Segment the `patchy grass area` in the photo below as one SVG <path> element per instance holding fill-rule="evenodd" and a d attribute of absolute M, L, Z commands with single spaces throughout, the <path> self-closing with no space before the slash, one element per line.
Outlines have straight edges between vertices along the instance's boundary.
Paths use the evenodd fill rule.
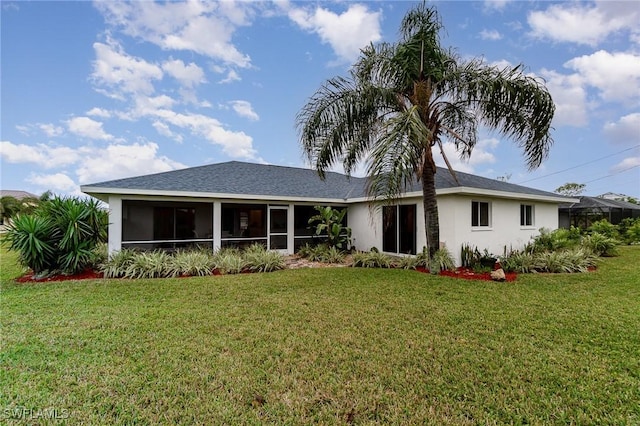
<path fill-rule="evenodd" d="M 97 280 L 18 285 L 9 279 L 20 274 L 9 254 L 2 252 L 0 387 L 0 415 L 4 423 L 17 406 L 32 410 L 57 410 L 72 423 L 103 424 L 161 423 L 240 424 L 279 423 L 436 424 L 546 423 L 571 424 L 638 424 L 640 415 L 640 247 L 622 247 L 620 257 L 605 259 L 597 272 L 585 274 L 521 275 L 515 283 L 472 282 L 402 270 L 335 268 L 289 270 L 265 274 L 157 280 Z"/>

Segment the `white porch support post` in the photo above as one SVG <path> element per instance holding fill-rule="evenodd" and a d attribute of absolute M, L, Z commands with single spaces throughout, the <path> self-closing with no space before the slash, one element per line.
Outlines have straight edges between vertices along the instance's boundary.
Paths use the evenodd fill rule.
<path fill-rule="evenodd" d="M 213 219 L 212 217 L 213 224 L 213 250 L 215 251 L 221 248 L 221 235 L 222 231 L 221 226 L 221 201 L 213 201 Z"/>
<path fill-rule="evenodd" d="M 122 200 L 120 196 L 110 194 L 108 203 L 109 207 L 108 213 L 109 217 L 108 234 L 108 253 L 111 254 L 121 250 L 122 240 Z"/>
<path fill-rule="evenodd" d="M 287 245 L 289 254 L 293 254 L 295 251 L 295 234 L 294 236 L 295 231 L 294 204 L 289 204 L 288 208 L 287 219 Z"/>

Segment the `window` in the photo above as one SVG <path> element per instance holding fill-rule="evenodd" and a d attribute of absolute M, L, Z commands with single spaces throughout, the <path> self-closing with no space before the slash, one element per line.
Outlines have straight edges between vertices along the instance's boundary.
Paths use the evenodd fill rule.
<path fill-rule="evenodd" d="M 472 201 L 471 217 L 471 221 L 472 227 L 491 227 L 490 214 L 490 204 L 487 202 Z"/>
<path fill-rule="evenodd" d="M 402 205 L 398 206 L 383 206 L 383 251 L 391 253 L 416 254 L 416 205 Z"/>
<path fill-rule="evenodd" d="M 526 205 L 522 204 L 524 205 L 520 205 L 520 225 L 524 227 L 530 227 L 534 226 L 534 205 Z"/>

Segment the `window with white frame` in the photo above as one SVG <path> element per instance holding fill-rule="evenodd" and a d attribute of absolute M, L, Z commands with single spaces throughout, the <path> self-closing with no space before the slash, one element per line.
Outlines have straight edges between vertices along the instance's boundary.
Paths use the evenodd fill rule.
<path fill-rule="evenodd" d="M 471 223 L 472 227 L 491 227 L 491 206 L 489 202 L 472 201 L 471 218 Z"/>
<path fill-rule="evenodd" d="M 520 207 L 520 225 L 523 227 L 533 227 L 535 224 L 534 207 L 533 205 L 521 204 Z"/>

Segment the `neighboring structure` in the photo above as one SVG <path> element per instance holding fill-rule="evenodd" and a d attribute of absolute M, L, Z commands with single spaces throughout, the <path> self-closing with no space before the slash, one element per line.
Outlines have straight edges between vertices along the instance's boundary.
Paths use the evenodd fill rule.
<path fill-rule="evenodd" d="M 312 240 L 313 231 L 308 224 L 308 219 L 316 213 L 312 206 L 325 205 L 348 209 L 347 223 L 352 229 L 353 245 L 363 251 L 375 247 L 387 253 L 416 253 L 426 245 L 421 187 L 417 184 L 401 197 L 395 205 L 371 204 L 366 195 L 366 179 L 329 172 L 322 181 L 314 170 L 239 162 L 235 161 L 81 186 L 82 191 L 108 203 L 110 212 L 109 252 L 117 251 L 123 247 L 156 248 L 174 248 L 195 244 L 216 248 L 230 246 L 243 246 L 256 242 L 264 243 L 270 248 L 292 253 L 302 244 Z M 458 172 L 458 186 L 447 169 L 439 168 L 436 177 L 441 242 L 457 257 L 462 244 L 470 244 L 500 255 L 505 247 L 521 247 L 543 227 L 553 229 L 558 228 L 558 203 L 576 200 L 548 192 Z"/>
<path fill-rule="evenodd" d="M 618 224 L 625 218 L 636 218 L 640 217 L 640 205 L 629 203 L 625 201 L 607 198 L 584 196 L 578 196 L 579 202 L 569 203 L 564 203 L 559 206 L 559 226 L 565 228 L 572 226 L 587 228 L 595 221 L 603 219 L 607 219 L 611 224 Z"/>
<path fill-rule="evenodd" d="M 7 196 L 10 196 L 18 200 L 21 200 L 25 198 L 36 198 L 34 199 L 40 198 L 36 195 L 25 191 L 17 190 L 0 190 L 0 198 Z"/>

